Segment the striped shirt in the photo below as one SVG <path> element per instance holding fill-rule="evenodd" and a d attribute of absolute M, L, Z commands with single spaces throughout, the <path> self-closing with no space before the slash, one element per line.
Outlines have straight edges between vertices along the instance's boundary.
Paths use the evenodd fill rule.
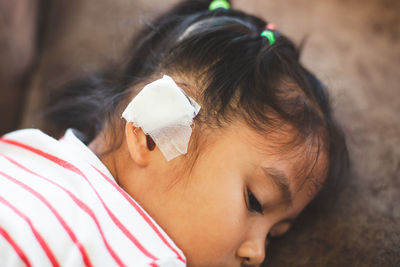
<path fill-rule="evenodd" d="M 95 154 L 86 146 L 69 129 L 61 140 L 56 140 L 38 130 L 29 129 L 13 132 L 0 138 L 0 266 L 154 266 L 186 266 L 186 261 L 182 252 L 148 214 L 139 205 L 135 200 L 119 187 L 108 170 Z"/>

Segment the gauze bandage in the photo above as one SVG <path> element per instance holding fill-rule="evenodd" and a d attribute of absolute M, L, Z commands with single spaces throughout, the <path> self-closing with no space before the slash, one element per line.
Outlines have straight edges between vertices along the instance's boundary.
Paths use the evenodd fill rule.
<path fill-rule="evenodd" d="M 193 122 L 193 118 L 197 115 L 200 109 L 199 104 L 185 94 L 183 90 L 178 86 L 171 77 L 164 75 L 162 78 L 146 85 L 128 105 L 121 116 L 129 122 L 133 122 L 134 126 L 141 128 L 145 134 L 149 134 L 165 157 L 169 161 L 182 154 L 186 154 L 192 130 L 191 126 Z"/>

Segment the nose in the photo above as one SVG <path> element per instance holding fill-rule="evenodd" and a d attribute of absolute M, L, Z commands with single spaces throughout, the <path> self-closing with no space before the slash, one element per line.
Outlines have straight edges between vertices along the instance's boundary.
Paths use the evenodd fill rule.
<path fill-rule="evenodd" d="M 265 242 L 262 238 L 258 238 L 253 240 L 249 240 L 243 243 L 239 248 L 237 252 L 237 256 L 242 260 L 244 265 L 247 266 L 257 266 L 259 265 L 264 261 L 265 257 Z"/>

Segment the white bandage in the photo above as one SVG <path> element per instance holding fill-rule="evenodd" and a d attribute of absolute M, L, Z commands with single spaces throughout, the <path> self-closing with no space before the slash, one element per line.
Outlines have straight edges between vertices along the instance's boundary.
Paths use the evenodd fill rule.
<path fill-rule="evenodd" d="M 197 115 L 200 109 L 200 105 L 190 98 L 184 92 L 174 81 L 171 77 L 164 75 L 162 78 L 146 85 L 128 105 L 124 111 L 122 117 L 136 126 L 141 128 L 145 134 L 149 134 L 165 157 L 169 161 L 182 154 L 186 154 L 192 130 L 191 126 L 193 122 L 193 118 Z"/>

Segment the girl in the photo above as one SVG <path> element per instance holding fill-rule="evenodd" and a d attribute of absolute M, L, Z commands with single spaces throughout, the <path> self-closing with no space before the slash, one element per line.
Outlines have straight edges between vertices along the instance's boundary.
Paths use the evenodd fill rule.
<path fill-rule="evenodd" d="M 54 125 L 77 129 L 69 131 L 58 141 L 37 130 L 23 130 L 6 135 L 1 139 L 0 206 L 0 266 L 7 266 L 226 266 L 258 266 L 264 261 L 266 246 L 270 239 L 286 233 L 295 219 L 321 189 L 342 175 L 347 166 L 347 151 L 343 135 L 332 117 L 327 93 L 322 85 L 299 61 L 299 53 L 292 42 L 275 30 L 274 26 L 258 18 L 230 8 L 228 1 L 187 0 L 182 2 L 147 26 L 136 37 L 126 60 L 102 73 L 71 83 L 53 96 L 49 117 Z M 168 157 L 171 147 L 177 151 L 175 158 Z M 186 126 L 181 119 L 189 114 Z M 191 141 L 184 142 L 188 134 Z"/>

